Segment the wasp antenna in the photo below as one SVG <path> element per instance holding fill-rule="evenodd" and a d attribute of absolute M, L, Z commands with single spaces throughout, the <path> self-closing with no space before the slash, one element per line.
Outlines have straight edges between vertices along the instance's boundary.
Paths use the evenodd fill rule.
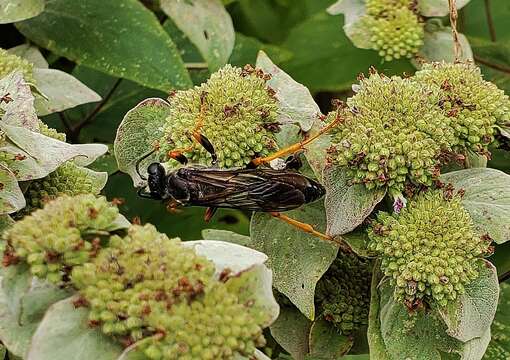
<path fill-rule="evenodd" d="M 137 160 L 135 166 L 137 174 L 139 175 L 142 180 L 147 180 L 147 178 L 143 175 L 141 173 L 139 167 L 140 163 L 151 155 L 157 150 L 155 149 L 146 154 L 144 156 Z"/>

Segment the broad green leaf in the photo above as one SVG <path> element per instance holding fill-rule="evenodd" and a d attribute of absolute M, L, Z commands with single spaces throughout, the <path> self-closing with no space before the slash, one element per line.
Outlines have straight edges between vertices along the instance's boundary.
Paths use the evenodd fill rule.
<path fill-rule="evenodd" d="M 508 26 L 508 17 L 510 14 L 510 9 L 508 1 L 471 1 L 462 9 L 462 30 L 466 35 L 489 39 L 491 38 L 490 31 L 487 21 L 486 5 L 489 7 L 492 17 L 493 26 L 498 41 L 506 41 L 510 40 L 510 29 Z"/>
<path fill-rule="evenodd" d="M 332 242 L 329 242 L 308 234 L 282 221 L 264 213 L 255 213 L 252 218 L 251 225 L 252 247 L 266 254 L 269 258 L 267 264 L 274 272 L 274 285 L 276 289 L 288 297 L 306 317 L 313 320 L 315 316 L 314 297 L 316 283 L 329 267 L 335 258 L 338 251 L 338 246 Z M 325 221 L 325 211 L 320 201 L 285 213 L 289 217 L 312 225 L 319 231 L 324 231 Z"/>
<path fill-rule="evenodd" d="M 331 16 L 324 11 L 314 15 L 293 28 L 283 44 L 284 47 L 292 52 L 293 56 L 291 60 L 281 64 L 282 68 L 295 80 L 307 86 L 312 92 L 321 91 L 349 91 L 359 74 L 367 71 L 372 66 L 376 67 L 387 75 L 400 74 L 404 72 L 413 73 L 414 69 L 407 60 L 400 60 L 389 63 L 381 63 L 381 59 L 375 51 L 356 48 L 346 36 L 342 28 L 342 19 L 338 16 Z"/>
<path fill-rule="evenodd" d="M 449 14 L 449 9 L 448 0 L 418 0 L 418 10 L 421 15 L 427 17 L 441 17 L 445 16 Z M 456 5 L 457 9 L 460 9 L 466 5 L 470 0 L 457 0 Z"/>
<path fill-rule="evenodd" d="M 324 185 L 326 189 L 325 205 L 327 217 L 327 233 L 332 236 L 342 235 L 350 232 L 362 223 L 365 218 L 370 214 L 378 203 L 384 198 L 386 191 L 381 189 L 375 190 L 367 190 L 363 184 L 350 185 L 346 169 L 337 167 L 327 167 L 324 172 Z"/>
<path fill-rule="evenodd" d="M 31 157 L 37 161 L 39 165 L 47 171 L 44 176 L 55 170 L 60 165 L 66 161 L 73 159 L 77 165 L 86 166 L 108 150 L 107 146 L 100 144 L 69 144 L 29 130 L 24 128 L 0 123 L 0 129 L 5 132 L 7 138 Z"/>
<path fill-rule="evenodd" d="M 292 53 L 283 47 L 278 46 L 271 44 L 262 43 L 257 38 L 246 36 L 236 31 L 235 38 L 235 43 L 229 61 L 230 64 L 242 67 L 247 64 L 255 64 L 259 51 L 264 51 L 275 64 L 279 64 L 283 62 L 288 61 L 293 57 Z"/>
<path fill-rule="evenodd" d="M 429 62 L 437 61 L 455 62 L 454 45 L 451 29 L 450 27 L 443 27 L 439 28 L 434 25 L 428 25 L 425 27 L 424 44 L 417 54 L 418 58 L 424 59 Z M 459 34 L 459 42 L 461 45 L 461 50 L 460 59 L 473 61 L 473 53 L 471 48 L 467 39 L 463 34 Z M 419 65 L 417 62 L 417 66 L 419 69 Z"/>
<path fill-rule="evenodd" d="M 500 285 L 500 297 L 495 319 L 491 327 L 492 331 L 492 337 L 483 360 L 493 360 L 510 359 L 510 284 L 506 281 Z"/>
<path fill-rule="evenodd" d="M 117 77 L 129 79 L 148 87 L 169 91 L 175 88 L 186 88 L 191 86 L 191 81 L 175 46 L 158 21 L 155 15 L 136 0 L 108 1 L 95 0 L 79 1 L 54 0 L 47 3 L 45 11 L 37 17 L 17 24 L 17 28 L 29 39 L 37 44 L 71 60 Z"/>
<path fill-rule="evenodd" d="M 143 101 L 125 115 L 118 129 L 114 144 L 114 150 L 119 169 L 120 170 L 129 174 L 132 179 L 135 186 L 144 183 L 137 172 L 136 165 L 138 160 L 148 153 L 153 150 L 154 142 L 161 139 L 165 120 L 169 113 L 169 104 L 164 100 L 156 98 L 150 98 Z M 149 157 L 139 164 L 140 172 L 145 175 L 147 167 L 150 162 L 154 161 L 154 157 Z"/>
<path fill-rule="evenodd" d="M 460 296 L 456 301 L 449 304 L 444 308 L 438 310 L 448 327 L 447 333 L 451 336 L 465 342 L 477 337 L 481 337 L 489 330 L 495 315 L 498 301 L 499 287 L 496 269 L 490 262 L 484 261 L 485 266 L 482 269 L 478 278 L 465 287 L 466 293 Z"/>
<path fill-rule="evenodd" d="M 24 127 L 28 129 L 36 131 L 39 129 L 38 120 L 34 107 L 34 97 L 32 94 L 30 87 L 25 81 L 21 72 L 14 72 L 0 80 L 0 97 L 7 95 L 13 101 L 4 101 L 0 102 L 0 109 L 5 112 L 1 119 L 2 122 L 11 125 Z"/>
<path fill-rule="evenodd" d="M 471 168 L 452 172 L 441 175 L 440 180 L 445 183 L 452 183 L 456 189 L 465 189 L 465 194 L 462 200 L 463 205 L 470 214 L 476 229 L 479 234 L 488 234 L 496 243 L 500 244 L 506 242 L 510 237 L 510 224 L 508 220 L 510 217 L 510 176 L 496 169 L 484 168 Z"/>
<path fill-rule="evenodd" d="M 31 280 L 30 287 L 26 290 L 26 278 L 25 274 L 21 273 L 20 283 L 21 287 L 16 286 L 20 291 L 16 291 L 17 296 L 13 297 L 12 294 L 7 294 L 6 291 L 13 291 L 12 287 L 5 288 L 5 286 L 0 287 L 0 340 L 8 349 L 12 353 L 17 356 L 25 358 L 32 337 L 47 308 L 54 302 L 69 296 L 67 292 L 47 283 L 34 279 Z M 19 303 L 13 310 L 10 305 L 13 298 L 17 298 Z"/>
<path fill-rule="evenodd" d="M 91 164 L 89 165 L 89 169 L 100 172 L 106 172 L 110 176 L 118 171 L 118 167 L 117 162 L 113 153 L 113 145 L 109 145 L 109 151 L 105 154 L 99 157 Z"/>
<path fill-rule="evenodd" d="M 35 68 L 40 68 L 47 69 L 49 66 L 46 60 L 37 47 L 29 44 L 24 44 L 8 49 L 8 52 L 21 57 L 33 64 Z"/>
<path fill-rule="evenodd" d="M 262 50 L 257 57 L 256 67 L 271 75 L 271 79 L 267 83 L 269 87 L 273 88 L 276 92 L 276 97 L 279 103 L 279 111 L 278 122 L 282 124 L 293 123 L 297 123 L 301 128 L 305 132 L 310 130 L 314 122 L 321 114 L 319 107 L 315 102 L 309 91 L 306 87 L 292 79 L 293 78 L 276 66 Z"/>
<path fill-rule="evenodd" d="M 17 211 L 25 207 L 26 203 L 25 199 L 18 184 L 18 182 L 15 176 L 11 171 L 0 163 L 0 215 L 12 213 Z"/>
<path fill-rule="evenodd" d="M 36 68 L 33 72 L 33 76 L 39 90 L 46 98 L 38 96 L 35 101 L 35 105 L 38 115 L 42 116 L 56 112 L 59 112 L 85 103 L 101 101 L 101 97 L 78 80 L 69 74 L 59 70 L 51 69 L 40 69 Z"/>
<path fill-rule="evenodd" d="M 27 356 L 25 360 L 66 360 L 70 359 L 77 360 L 104 359 L 117 359 L 122 352 L 121 346 L 114 342 L 114 340 L 102 334 L 99 328 L 91 328 L 88 324 L 88 309 L 84 308 L 75 308 L 73 302 L 76 298 L 72 297 L 53 304 L 48 310 L 33 336 Z"/>
<path fill-rule="evenodd" d="M 372 46 L 370 29 L 359 20 L 366 14 L 365 2 L 362 0 L 340 0 L 330 6 L 327 10 L 329 14 L 333 15 L 344 14 L 344 24 L 343 29 L 346 35 L 353 43 L 357 47 L 363 49 L 370 49 Z"/>
<path fill-rule="evenodd" d="M 22 263 L 22 264 L 13 265 L 2 268 L 2 279 L 1 283 L 2 291 L 5 295 L 6 304 L 7 304 L 9 312 L 19 321 L 21 313 L 22 297 L 27 293 L 30 288 L 32 280 L 32 276 L 30 272 L 27 264 Z"/>
<path fill-rule="evenodd" d="M 9 169 L 14 173 L 18 181 L 25 181 L 34 179 L 38 179 L 44 177 L 49 173 L 44 164 L 39 162 L 34 158 L 7 139 L 3 144 L 0 145 L 0 151 L 8 153 L 18 158 L 9 165 Z"/>
<path fill-rule="evenodd" d="M 271 325 L 270 329 L 272 337 L 277 341 L 279 345 L 292 355 L 295 360 L 302 360 L 309 351 L 309 335 L 312 323 L 309 319 L 302 314 L 295 306 L 282 306 L 280 309 L 280 314 L 275 323 Z"/>
<path fill-rule="evenodd" d="M 348 352 L 352 346 L 353 343 L 351 338 L 340 334 L 336 328 L 329 322 L 323 319 L 318 319 L 312 324 L 310 335 L 310 355 L 322 360 L 335 360 L 340 358 Z"/>
<path fill-rule="evenodd" d="M 15 22 L 31 18 L 38 15 L 44 10 L 45 4 L 45 0 L 0 0 L 0 24 L 3 24 Z"/>
<path fill-rule="evenodd" d="M 362 257 L 369 257 L 374 256 L 368 250 L 367 248 L 369 241 L 368 235 L 365 229 L 358 228 L 353 231 L 343 235 L 342 238 L 345 243 L 350 247 L 353 252 Z"/>
<path fill-rule="evenodd" d="M 226 230 L 216 229 L 204 229 L 202 232 L 202 238 L 209 240 L 216 240 L 225 241 L 236 244 L 250 247 L 251 242 L 251 238 L 249 236 L 238 234 L 234 232 Z"/>
<path fill-rule="evenodd" d="M 449 359 L 480 360 L 487 345 L 484 341 L 477 338 L 465 343 L 448 336 L 446 326 L 436 312 L 428 310 L 421 310 L 411 315 L 403 304 L 395 302 L 393 295 L 394 290 L 387 280 L 383 280 L 379 286 L 373 286 L 372 291 L 373 297 L 371 306 L 369 338 L 371 347 L 370 352 L 373 357 L 378 360 L 393 359 L 434 360 Z M 452 353 L 456 353 L 462 356 L 452 357 Z"/>
<path fill-rule="evenodd" d="M 166 13 L 191 41 L 198 49 L 208 64 L 211 71 L 215 71 L 227 63 L 234 46 L 235 36 L 232 20 L 220 0 L 161 0 L 161 9 Z"/>
<path fill-rule="evenodd" d="M 87 173 L 87 178 L 91 181 L 92 185 L 92 188 L 97 189 L 103 189 L 108 179 L 108 173 L 106 172 L 100 172 L 84 167 L 80 167 L 81 170 Z"/>
<path fill-rule="evenodd" d="M 97 142 L 112 143 L 119 125 L 125 114 L 139 103 L 145 99 L 155 97 L 165 98 L 165 93 L 158 90 L 150 89 L 142 86 L 134 82 L 124 79 L 119 79 L 85 66 L 76 66 L 73 70 L 72 75 L 101 96 L 109 98 L 90 121 L 87 122 L 85 126 L 80 132 L 79 140 L 83 143 L 92 142 Z M 97 108 L 98 103 L 91 103 L 82 105 L 66 111 L 66 115 L 70 123 L 75 126 L 83 121 Z M 55 119 L 53 124 L 59 124 L 61 119 Z"/>

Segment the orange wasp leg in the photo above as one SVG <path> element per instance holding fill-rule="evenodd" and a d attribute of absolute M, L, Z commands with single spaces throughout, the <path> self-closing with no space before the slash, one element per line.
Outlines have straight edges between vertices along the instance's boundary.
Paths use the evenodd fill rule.
<path fill-rule="evenodd" d="M 206 92 L 202 92 L 200 98 L 200 111 L 194 128 L 191 133 L 190 140 L 195 141 L 201 145 L 210 153 L 213 160 L 213 165 L 217 160 L 217 156 L 215 152 L 214 148 L 210 141 L 200 132 L 204 124 L 206 105 L 205 101 L 207 94 Z M 187 164 L 187 159 L 184 154 L 184 153 L 193 151 L 193 145 L 187 146 L 189 147 L 179 149 L 175 149 L 168 152 L 167 156 L 178 161 L 183 164 Z"/>
<path fill-rule="evenodd" d="M 312 136 L 278 151 L 273 154 L 266 157 L 260 157 L 253 159 L 250 163 L 252 167 L 256 167 L 262 164 L 266 164 L 275 159 L 280 158 L 287 155 L 292 154 L 304 149 L 306 145 L 310 143 L 336 126 L 344 120 L 337 111 L 337 115 L 334 120 L 323 128 L 318 132 Z"/>
<path fill-rule="evenodd" d="M 324 240 L 336 242 L 334 238 L 330 236 L 315 230 L 312 225 L 298 221 L 278 212 L 270 212 L 270 215 L 283 221 L 290 225 L 291 225 L 305 232 L 318 237 Z"/>

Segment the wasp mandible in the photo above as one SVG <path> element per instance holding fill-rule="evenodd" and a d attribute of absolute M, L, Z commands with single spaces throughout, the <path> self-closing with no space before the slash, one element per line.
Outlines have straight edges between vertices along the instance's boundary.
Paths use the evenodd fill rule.
<path fill-rule="evenodd" d="M 139 167 L 140 162 L 152 154 L 154 150 L 137 161 L 136 167 L 139 175 L 148 183 L 138 190 L 138 194 L 143 197 L 167 202 L 167 208 L 172 209 L 179 206 L 200 206 L 207 207 L 204 220 L 209 221 L 218 208 L 229 208 L 265 212 L 288 223 L 306 232 L 326 240 L 333 240 L 333 238 L 314 229 L 311 225 L 297 221 L 281 213 L 318 200 L 325 194 L 325 189 L 320 183 L 298 172 L 300 162 L 297 155 L 308 144 L 337 125 L 342 120 L 338 112 L 337 117 L 314 135 L 288 147 L 280 150 L 269 156 L 254 158 L 247 168 L 221 169 L 210 167 L 187 166 L 167 172 L 161 163 L 155 162 L 148 166 L 146 178 L 140 174 Z M 217 156 L 213 145 L 200 131 L 203 125 L 204 100 L 206 95 L 202 93 L 200 115 L 189 139 L 202 145 L 211 155 L 213 165 L 217 162 Z M 190 150 L 190 148 L 172 150 L 167 155 L 185 165 L 189 162 L 184 153 Z M 271 160 L 291 155 L 287 160 L 283 169 L 277 170 L 267 166 Z M 150 190 L 144 191 L 145 186 Z"/>

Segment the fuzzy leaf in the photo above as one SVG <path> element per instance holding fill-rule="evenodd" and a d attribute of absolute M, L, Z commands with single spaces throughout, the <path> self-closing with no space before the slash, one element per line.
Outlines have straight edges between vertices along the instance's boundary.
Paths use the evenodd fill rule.
<path fill-rule="evenodd" d="M 104 359 L 117 359 L 122 352 L 121 346 L 114 342 L 114 340 L 102 334 L 99 328 L 92 328 L 88 326 L 88 310 L 85 308 L 79 308 L 75 309 L 73 302 L 76 298 L 72 297 L 53 304 L 46 313 L 42 321 L 38 327 L 32 339 L 26 360 L 66 360 L 70 359 L 77 360 Z"/>
<path fill-rule="evenodd" d="M 444 309 L 440 309 L 440 313 L 448 328 L 447 332 L 451 336 L 464 342 L 466 342 L 476 337 L 482 337 L 489 330 L 495 315 L 498 301 L 499 287 L 497 275 L 495 267 L 489 261 L 484 261 L 485 265 L 477 279 L 465 287 L 466 293 L 460 296 L 456 301 L 449 304 Z"/>
<path fill-rule="evenodd" d="M 26 289 L 26 275 L 22 272 L 18 274 L 21 280 L 19 289 L 23 289 L 24 291 L 17 291 L 17 297 L 18 303 L 12 312 L 9 305 L 12 294 L 7 294 L 6 291 L 12 289 L 6 289 L 3 285 L 0 289 L 0 339 L 14 355 L 25 358 L 32 337 L 47 308 L 54 302 L 69 296 L 69 293 L 45 282 L 32 278 L 31 280 L 30 287 Z"/>
<path fill-rule="evenodd" d="M 419 311 L 413 315 L 409 315 L 407 309 L 400 303 L 395 302 L 393 295 L 394 290 L 387 280 L 383 280 L 378 287 L 373 281 L 372 286 L 372 297 L 369 322 L 370 355 L 379 360 L 402 359 L 421 359 L 426 360 L 459 359 L 459 356 L 446 355 L 453 353 L 460 355 L 460 360 L 480 360 L 487 346 L 487 334 L 483 334 L 483 338 L 476 338 L 465 343 L 447 335 L 447 329 L 440 317 L 435 311 Z"/>
<path fill-rule="evenodd" d="M 6 50 L 10 53 L 21 57 L 33 64 L 35 68 L 40 68 L 47 69 L 49 66 L 46 60 L 42 54 L 37 47 L 29 44 L 23 44 Z"/>
<path fill-rule="evenodd" d="M 418 0 L 418 10 L 421 15 L 427 17 L 441 17 L 445 16 L 449 14 L 449 9 L 448 0 Z M 466 5 L 470 0 L 457 0 L 456 5 L 457 9 L 460 9 Z"/>
<path fill-rule="evenodd" d="M 155 15 L 136 0 L 110 1 L 94 0 L 80 1 L 55 0 L 47 2 L 45 11 L 37 17 L 17 24 L 17 28 L 29 39 L 40 46 L 48 49 L 58 55 L 64 56 L 76 62 L 117 77 L 129 79 L 148 87 L 168 91 L 177 88 L 186 88 L 192 85 L 191 81 L 176 47 L 159 23 Z"/>
<path fill-rule="evenodd" d="M 507 281 L 500 284 L 501 290 L 499 302 L 495 318 L 491 328 L 492 330 L 492 338 L 485 354 L 484 360 L 498 360 L 510 358 L 510 339 L 509 335 L 510 325 L 510 285 Z"/>
<path fill-rule="evenodd" d="M 34 107 L 34 97 L 32 94 L 30 87 L 25 81 L 21 72 L 14 72 L 0 80 L 0 97 L 7 95 L 13 100 L 6 102 L 4 101 L 0 102 L 0 109 L 4 110 L 5 112 L 1 120 L 4 123 L 11 125 L 24 127 L 28 129 L 36 131 L 39 129 L 38 120 Z"/>
<path fill-rule="evenodd" d="M 136 165 L 137 161 L 149 152 L 153 150 L 154 142 L 160 140 L 163 135 L 163 128 L 165 120 L 169 113 L 169 104 L 164 100 L 156 98 L 150 98 L 141 102 L 126 114 L 118 128 L 114 144 L 114 153 L 120 170 L 130 175 L 135 186 L 140 186 L 143 182 L 137 172 Z M 154 159 L 154 157 L 149 157 L 140 163 L 140 172 L 145 175 L 147 167 Z"/>
<path fill-rule="evenodd" d="M 234 232 L 226 230 L 216 229 L 203 229 L 202 232 L 202 236 L 204 239 L 211 240 L 227 241 L 227 242 L 250 247 L 251 242 L 251 238 L 249 236 L 238 234 Z"/>
<path fill-rule="evenodd" d="M 45 169 L 44 165 L 39 162 L 17 146 L 7 139 L 0 147 L 0 151 L 5 152 L 11 154 L 15 156 L 20 160 L 15 161 L 11 164 L 9 169 L 14 173 L 18 181 L 25 181 L 45 177 L 49 173 L 47 169 Z"/>
<path fill-rule="evenodd" d="M 101 97 L 97 93 L 90 89 L 74 77 L 62 71 L 54 69 L 39 69 L 35 68 L 33 72 L 33 76 L 39 90 L 47 99 L 38 96 L 35 101 L 35 105 L 38 115 L 42 116 L 61 111 L 86 103 L 101 101 Z"/>
<path fill-rule="evenodd" d="M 100 190 L 104 188 L 107 182 L 108 178 L 108 173 L 106 172 L 98 172 L 85 167 L 80 167 L 83 172 L 84 170 L 87 174 L 87 178 L 89 178 L 92 182 L 92 188 L 94 189 L 98 189 Z"/>
<path fill-rule="evenodd" d="M 45 0 L 0 0 L 0 24 L 3 24 L 15 22 L 31 18 L 36 16 L 41 13 L 44 9 L 45 5 Z"/>
<path fill-rule="evenodd" d="M 273 88 L 276 92 L 276 97 L 279 102 L 279 114 L 278 121 L 283 124 L 286 123 L 297 123 L 301 128 L 305 132 L 310 130 L 314 122 L 321 114 L 319 107 L 315 102 L 309 91 L 306 87 L 292 79 L 289 75 L 275 65 L 263 51 L 260 51 L 257 58 L 256 66 L 273 77 L 267 83 L 269 87 Z"/>
<path fill-rule="evenodd" d="M 424 44 L 417 54 L 417 57 L 426 60 L 427 62 L 438 61 L 455 62 L 454 45 L 450 27 L 438 28 L 435 26 L 426 26 L 425 29 L 424 40 Z M 463 34 L 459 34 L 459 41 L 461 45 L 461 60 L 468 60 L 473 61 L 473 55 L 472 50 L 467 39 Z M 415 61 L 412 62 L 419 68 L 421 66 Z"/>
<path fill-rule="evenodd" d="M 349 351 L 353 344 L 353 340 L 347 336 L 341 335 L 331 323 L 323 319 L 319 319 L 313 323 L 310 334 L 310 355 L 323 360 L 335 360 L 340 358 Z"/>
<path fill-rule="evenodd" d="M 227 63 L 233 49 L 235 40 L 235 35 L 232 20 L 220 0 L 161 0 L 161 8 L 174 22 L 177 26 L 191 41 L 198 49 L 203 57 L 207 62 L 211 72 L 215 71 Z"/>
<path fill-rule="evenodd" d="M 315 314 L 314 297 L 316 283 L 329 267 L 335 258 L 338 251 L 337 245 L 306 233 L 280 220 L 263 213 L 255 213 L 252 218 L 251 225 L 252 247 L 266 254 L 269 258 L 267 264 L 274 272 L 274 285 L 276 289 L 288 297 L 291 302 L 295 304 L 302 313 L 310 319 L 314 319 Z M 323 231 L 325 223 L 325 210 L 320 201 L 285 213 L 289 217 L 312 225 L 319 231 Z"/>
<path fill-rule="evenodd" d="M 345 19 L 343 28 L 345 33 L 355 46 L 362 49 L 370 49 L 372 46 L 370 39 L 371 37 L 370 30 L 360 22 L 361 17 L 366 14 L 366 9 L 364 0 L 338 0 L 335 4 L 331 5 L 327 10 L 329 14 L 333 15 L 344 14 Z"/>
<path fill-rule="evenodd" d="M 280 315 L 274 324 L 270 327 L 271 335 L 286 351 L 292 355 L 295 360 L 303 360 L 308 353 L 309 349 L 309 335 L 312 323 L 309 319 L 302 314 L 295 306 L 282 306 L 280 309 Z"/>
<path fill-rule="evenodd" d="M 19 186 L 16 178 L 12 171 L 0 164 L 0 215 L 12 213 L 18 211 L 26 206 L 26 202 L 22 192 Z"/>
<path fill-rule="evenodd" d="M 479 234 L 489 234 L 494 241 L 499 244 L 503 243 L 510 239 L 510 223 L 508 220 L 510 217 L 510 176 L 499 170 L 488 168 L 472 168 L 443 174 L 439 179 L 445 183 L 452 183 L 456 189 L 465 189 L 465 194 L 462 200 L 462 204 L 470 214 L 476 229 Z"/>
<path fill-rule="evenodd" d="M 12 265 L 3 269 L 1 286 L 5 296 L 6 303 L 8 307 L 8 311 L 16 318 L 19 319 L 21 313 L 22 297 L 27 293 L 30 288 L 32 280 L 32 276 L 30 272 L 27 264 L 20 264 L 16 265 Z"/>
<path fill-rule="evenodd" d="M 77 165 L 84 166 L 89 164 L 108 150 L 107 146 L 100 144 L 69 144 L 29 130 L 24 128 L 0 123 L 0 129 L 4 131 L 9 139 L 17 146 L 34 159 L 46 172 L 43 177 L 56 169 L 60 165 L 66 161 L 73 159 Z"/>
<path fill-rule="evenodd" d="M 324 185 L 326 189 L 325 205 L 327 217 L 327 233 L 332 236 L 342 235 L 350 232 L 362 223 L 365 218 L 371 213 L 376 205 L 384 198 L 386 191 L 381 189 L 375 190 L 367 190 L 365 186 L 361 184 L 351 185 L 348 184 L 349 179 L 347 175 L 347 171 L 343 168 L 335 167 L 327 167 L 324 172 Z"/>

